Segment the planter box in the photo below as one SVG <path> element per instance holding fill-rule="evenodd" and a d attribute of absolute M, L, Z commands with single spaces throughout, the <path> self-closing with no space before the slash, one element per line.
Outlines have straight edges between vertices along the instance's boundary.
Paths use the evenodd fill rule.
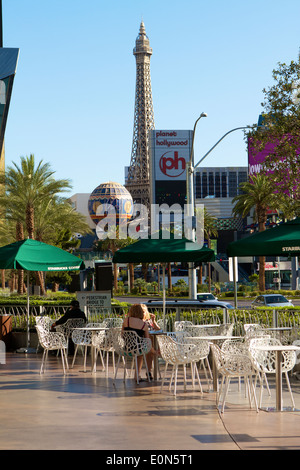
<path fill-rule="evenodd" d="M 27 345 L 27 332 L 14 332 L 14 330 L 11 334 L 9 350 L 16 350 L 20 348 L 25 348 Z M 30 347 L 33 348 L 37 348 L 38 344 L 38 340 L 37 333 L 35 332 L 30 332 Z"/>
<path fill-rule="evenodd" d="M 12 334 L 12 317 L 11 315 L 7 315 L 1 314 L 0 317 L 0 340 L 4 342 L 5 344 L 6 350 L 8 350 L 11 348 Z"/>

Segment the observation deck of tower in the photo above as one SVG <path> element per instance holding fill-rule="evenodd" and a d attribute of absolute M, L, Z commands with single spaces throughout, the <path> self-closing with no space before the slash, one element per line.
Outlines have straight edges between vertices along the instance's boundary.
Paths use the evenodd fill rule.
<path fill-rule="evenodd" d="M 129 166 L 127 181 L 125 185 L 131 195 L 134 202 L 139 203 L 149 207 L 150 203 L 150 162 L 149 139 L 149 131 L 155 129 L 150 72 L 150 60 L 152 53 L 149 40 L 146 34 L 144 23 L 141 21 L 139 32 L 136 41 L 136 46 L 133 50 L 136 60 L 136 81 L 135 100 L 134 121 L 133 140 L 130 167 Z"/>

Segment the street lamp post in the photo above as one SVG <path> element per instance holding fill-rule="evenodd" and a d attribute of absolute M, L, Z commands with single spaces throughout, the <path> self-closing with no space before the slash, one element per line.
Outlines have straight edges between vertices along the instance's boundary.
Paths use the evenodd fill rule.
<path fill-rule="evenodd" d="M 193 175 L 195 170 L 200 164 L 225 137 L 234 131 L 246 129 L 251 129 L 257 127 L 257 125 L 251 126 L 245 126 L 234 128 L 224 134 L 210 149 L 197 163 L 196 165 L 193 165 L 193 153 L 194 141 L 196 126 L 201 117 L 205 117 L 208 115 L 205 113 L 201 113 L 200 117 L 195 122 L 191 149 L 190 158 L 187 170 L 187 212 L 190 217 L 195 215 L 194 188 L 194 182 Z M 196 271 L 192 262 L 189 265 L 189 292 L 190 298 L 195 299 L 197 298 L 197 294 Z M 195 235 L 194 228 L 192 228 L 191 239 L 195 242 Z"/>
<path fill-rule="evenodd" d="M 193 226 L 190 226 L 190 222 L 195 214 L 194 190 L 193 177 L 194 168 L 193 167 L 193 154 L 195 133 L 196 127 L 199 121 L 203 117 L 207 117 L 206 113 L 202 112 L 198 119 L 195 121 L 192 140 L 192 144 L 190 153 L 190 157 L 186 173 L 187 204 L 187 213 L 189 224 L 188 234 L 188 238 L 195 242 L 195 234 Z M 193 299 L 197 299 L 197 290 L 196 271 L 192 262 L 188 264 L 189 286 L 189 298 Z"/>

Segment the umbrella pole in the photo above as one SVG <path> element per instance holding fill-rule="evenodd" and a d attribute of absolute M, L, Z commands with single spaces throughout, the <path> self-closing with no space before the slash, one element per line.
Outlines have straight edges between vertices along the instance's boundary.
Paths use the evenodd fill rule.
<path fill-rule="evenodd" d="M 29 291 L 29 271 L 27 271 L 27 349 L 29 348 L 30 344 L 30 329 L 29 325 L 30 315 L 30 308 Z"/>
<path fill-rule="evenodd" d="M 238 305 L 237 304 L 237 258 L 234 257 L 233 260 L 233 271 L 234 289 L 234 305 L 236 309 Z"/>
<path fill-rule="evenodd" d="M 164 332 L 166 329 L 165 320 L 166 302 L 165 282 L 165 263 L 162 264 L 163 272 L 163 291 L 163 326 Z"/>
<path fill-rule="evenodd" d="M 26 347 L 23 347 L 16 350 L 17 353 L 35 353 L 37 349 L 30 348 L 30 306 L 29 287 L 29 271 L 27 271 L 27 310 L 26 314 L 27 320 L 27 330 Z"/>

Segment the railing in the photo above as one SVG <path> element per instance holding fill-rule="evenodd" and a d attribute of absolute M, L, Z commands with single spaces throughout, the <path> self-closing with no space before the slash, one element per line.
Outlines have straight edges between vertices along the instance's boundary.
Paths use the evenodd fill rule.
<path fill-rule="evenodd" d="M 211 324 L 234 323 L 234 335 L 244 335 L 243 326 L 244 323 L 258 323 L 267 327 L 287 327 L 300 328 L 300 310 L 281 310 L 241 309 L 214 309 L 206 310 L 195 307 L 177 307 L 175 308 L 166 308 L 165 318 L 167 331 L 174 331 L 174 322 L 183 320 L 192 321 L 193 324 Z M 27 309 L 26 305 L 11 305 L 7 306 L 0 306 L 0 315 L 12 315 L 12 324 L 13 328 L 22 329 L 26 330 L 27 320 Z M 30 315 L 29 319 L 30 327 L 34 327 L 35 323 L 35 317 L 42 315 L 50 316 L 54 321 L 62 316 L 68 310 L 69 306 L 30 306 Z M 129 307 L 112 306 L 111 308 L 89 308 L 87 314 L 89 322 L 98 322 L 109 316 L 115 316 L 122 317 L 127 314 Z M 163 308 L 149 307 L 149 311 L 155 313 L 157 320 L 163 320 Z"/>
<path fill-rule="evenodd" d="M 59 305 L 54 306 L 30 306 L 29 323 L 30 328 L 34 328 L 35 324 L 35 317 L 45 315 L 53 319 L 53 323 L 57 319 L 64 315 L 69 308 L 69 306 Z M 22 329 L 26 330 L 27 326 L 27 305 L 8 305 L 4 306 L 0 306 L 0 315 L 12 315 L 12 329 Z M 115 306 L 117 307 L 105 308 L 101 309 L 89 308 L 87 315 L 89 322 L 101 322 L 105 317 L 112 316 L 122 316 L 126 314 L 129 308 Z"/>

